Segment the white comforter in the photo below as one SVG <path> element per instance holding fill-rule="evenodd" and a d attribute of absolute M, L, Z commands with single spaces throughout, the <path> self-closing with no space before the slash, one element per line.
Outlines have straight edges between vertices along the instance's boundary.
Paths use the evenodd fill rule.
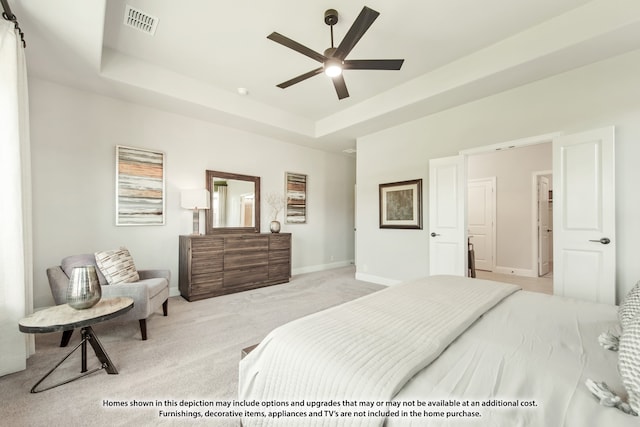
<path fill-rule="evenodd" d="M 628 415 L 614 408 L 602 407 L 584 385 L 586 378 L 605 382 L 620 396 L 626 395 L 617 370 L 617 353 L 602 348 L 598 343 L 598 337 L 602 332 L 618 330 L 617 307 L 555 296 L 520 291 L 504 299 L 456 339 L 439 358 L 411 379 L 395 397 L 396 401 L 419 399 L 436 401 L 441 399 L 476 400 L 535 401 L 537 406 L 529 408 L 493 407 L 481 407 L 482 417 L 474 421 L 469 419 L 415 418 L 390 418 L 385 425 L 389 427 L 426 426 L 483 426 L 502 427 L 573 426 L 577 427 L 622 426 L 640 426 L 640 418 Z"/>
<path fill-rule="evenodd" d="M 240 363 L 239 400 L 274 401 L 370 401 L 389 402 L 409 379 L 439 356 L 441 352 L 479 317 L 504 298 L 519 289 L 516 285 L 446 276 L 435 276 L 398 285 L 345 304 L 292 322 L 273 331 Z M 267 425 L 327 425 L 356 426 L 381 425 L 385 418 L 368 417 L 364 418 L 350 417 L 328 420 L 324 418 L 281 418 L 277 422 L 267 417 L 245 417 L 242 426 Z"/>

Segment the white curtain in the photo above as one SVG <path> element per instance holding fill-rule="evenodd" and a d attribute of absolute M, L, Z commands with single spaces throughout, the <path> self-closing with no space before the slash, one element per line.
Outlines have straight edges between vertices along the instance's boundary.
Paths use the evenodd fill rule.
<path fill-rule="evenodd" d="M 20 37 L 12 23 L 0 18 L 0 281 L 0 376 L 26 368 L 26 358 L 34 352 L 34 342 L 31 336 L 18 332 L 18 321 L 33 310 L 32 264 L 31 183 L 27 79 L 25 55 Z"/>

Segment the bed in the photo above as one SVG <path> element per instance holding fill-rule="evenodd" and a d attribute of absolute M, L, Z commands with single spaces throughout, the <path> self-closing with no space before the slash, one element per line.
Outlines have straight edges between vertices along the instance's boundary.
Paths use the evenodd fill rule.
<path fill-rule="evenodd" d="M 256 411 L 248 411 L 242 421 L 243 426 L 386 426 L 390 427 L 456 425 L 535 426 L 640 425 L 640 419 L 614 408 L 602 406 L 585 385 L 585 380 L 605 381 L 613 392 L 624 397 L 626 393 L 618 368 L 618 352 L 608 350 L 599 345 L 598 338 L 603 332 L 619 333 L 618 307 L 523 291 L 513 285 L 484 280 L 450 276 L 434 276 L 404 283 L 294 321 L 275 329 L 240 363 L 239 402 L 252 402 Z"/>

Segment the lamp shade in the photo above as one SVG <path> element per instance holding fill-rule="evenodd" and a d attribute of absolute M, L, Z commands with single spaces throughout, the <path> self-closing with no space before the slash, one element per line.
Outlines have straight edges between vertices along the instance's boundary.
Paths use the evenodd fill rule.
<path fill-rule="evenodd" d="M 210 209 L 209 199 L 210 201 L 209 191 L 205 189 L 191 189 L 187 190 L 181 190 L 181 207 L 187 209 Z"/>

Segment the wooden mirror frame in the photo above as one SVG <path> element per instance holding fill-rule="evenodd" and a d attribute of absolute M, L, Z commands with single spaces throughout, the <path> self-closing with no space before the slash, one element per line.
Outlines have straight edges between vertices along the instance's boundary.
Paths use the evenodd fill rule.
<path fill-rule="evenodd" d="M 208 170 L 206 172 L 206 187 L 210 195 L 210 208 L 206 212 L 206 234 L 242 233 L 260 233 L 260 177 Z M 255 218 L 253 227 L 213 227 L 213 200 L 214 190 L 213 177 L 225 179 L 245 181 L 254 183 Z"/>

